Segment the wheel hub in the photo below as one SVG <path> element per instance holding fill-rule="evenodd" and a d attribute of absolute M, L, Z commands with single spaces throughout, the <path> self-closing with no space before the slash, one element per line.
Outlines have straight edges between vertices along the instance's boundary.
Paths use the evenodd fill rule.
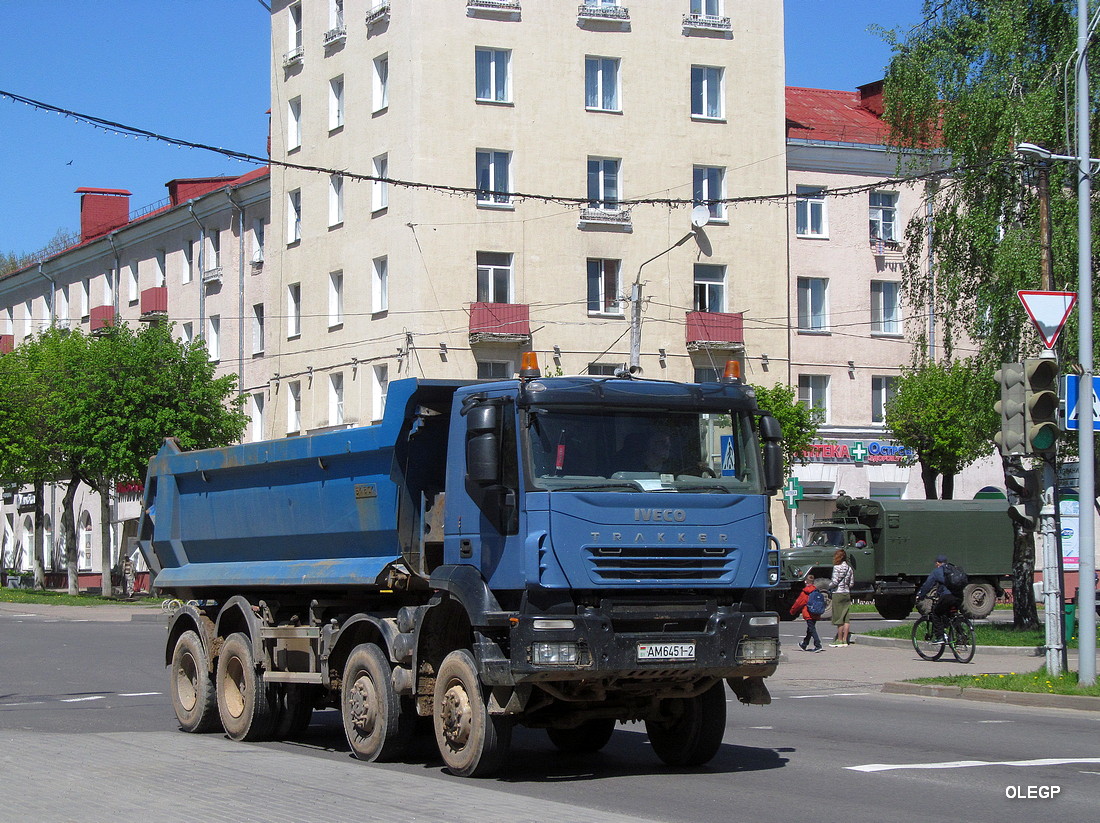
<path fill-rule="evenodd" d="M 350 690 L 349 697 L 350 719 L 357 733 L 364 737 L 368 737 L 373 734 L 378 722 L 377 705 L 377 693 L 373 681 L 365 675 L 360 675 L 355 681 Z"/>
<path fill-rule="evenodd" d="M 176 694 L 182 708 L 188 712 L 192 711 L 198 702 L 197 680 L 198 676 L 196 661 L 192 655 L 186 654 L 182 658 L 176 671 Z"/>
<path fill-rule="evenodd" d="M 449 746 L 453 749 L 461 749 L 468 743 L 471 734 L 473 713 L 469 696 L 464 688 L 460 685 L 456 684 L 447 689 L 444 695 L 441 710 L 441 716 L 444 737 Z"/>
<path fill-rule="evenodd" d="M 226 667 L 226 682 L 223 689 L 223 697 L 226 709 L 233 718 L 239 718 L 244 714 L 245 704 L 245 668 L 239 657 L 233 657 Z"/>

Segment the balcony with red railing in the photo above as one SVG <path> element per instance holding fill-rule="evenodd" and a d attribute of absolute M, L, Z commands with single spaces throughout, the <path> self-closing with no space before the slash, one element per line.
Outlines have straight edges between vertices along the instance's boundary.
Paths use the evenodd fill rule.
<path fill-rule="evenodd" d="M 689 351 L 704 349 L 739 349 L 744 345 L 743 313 L 695 312 L 686 312 L 686 343 Z"/>
<path fill-rule="evenodd" d="M 4 353 L 8 353 L 12 351 L 14 347 L 14 334 L 2 334 L 0 337 L 0 354 Z"/>
<path fill-rule="evenodd" d="M 90 314 L 90 332 L 94 333 L 115 324 L 117 316 L 114 307 L 109 305 L 91 307 Z"/>
<path fill-rule="evenodd" d="M 140 313 L 142 319 L 150 319 L 157 316 L 167 315 L 168 309 L 168 290 L 166 286 L 161 286 L 143 289 L 140 294 Z"/>
<path fill-rule="evenodd" d="M 521 304 L 476 302 L 471 305 L 469 330 L 470 342 L 527 342 L 531 338 L 529 305 Z"/>

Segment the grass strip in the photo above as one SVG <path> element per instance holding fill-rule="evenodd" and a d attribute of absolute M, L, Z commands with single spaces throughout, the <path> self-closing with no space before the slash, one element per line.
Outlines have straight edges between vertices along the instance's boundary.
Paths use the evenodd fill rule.
<path fill-rule="evenodd" d="M 1058 677 L 1051 677 L 1044 666 L 1038 670 L 1030 673 L 1021 673 L 966 675 L 920 678 L 909 681 L 914 683 L 946 685 L 967 688 L 1049 694 L 1089 696 L 1100 696 L 1100 683 L 1086 687 L 1079 685 L 1077 672 L 1067 671 Z"/>

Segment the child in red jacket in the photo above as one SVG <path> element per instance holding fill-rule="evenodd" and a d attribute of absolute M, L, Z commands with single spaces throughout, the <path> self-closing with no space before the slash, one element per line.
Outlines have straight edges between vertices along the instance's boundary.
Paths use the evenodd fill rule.
<path fill-rule="evenodd" d="M 821 642 L 816 629 L 816 622 L 822 615 L 812 613 L 809 608 L 809 596 L 817 589 L 814 585 L 815 579 L 812 575 L 807 575 L 804 582 L 804 588 L 790 609 L 790 614 L 796 616 L 801 612 L 801 615 L 806 622 L 806 635 L 803 641 L 798 644 L 803 651 L 811 651 L 808 647 L 812 639 L 814 645 L 813 652 L 819 652 L 823 650 Z"/>

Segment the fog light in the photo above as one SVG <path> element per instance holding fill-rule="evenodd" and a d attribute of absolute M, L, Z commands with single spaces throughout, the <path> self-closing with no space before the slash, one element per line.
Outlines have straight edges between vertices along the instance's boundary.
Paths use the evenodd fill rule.
<path fill-rule="evenodd" d="M 760 638 L 758 639 L 747 639 L 741 642 L 738 648 L 737 658 L 739 663 L 759 663 L 770 662 L 778 657 L 778 640 L 771 638 Z"/>
<path fill-rule="evenodd" d="M 571 665 L 577 663 L 577 644 L 570 642 L 542 642 L 531 645 L 531 661 L 535 664 L 551 665 L 555 664 L 562 665 Z"/>
<path fill-rule="evenodd" d="M 570 630 L 574 628 L 574 622 L 570 619 L 561 619 L 535 618 L 532 622 L 534 630 Z"/>

